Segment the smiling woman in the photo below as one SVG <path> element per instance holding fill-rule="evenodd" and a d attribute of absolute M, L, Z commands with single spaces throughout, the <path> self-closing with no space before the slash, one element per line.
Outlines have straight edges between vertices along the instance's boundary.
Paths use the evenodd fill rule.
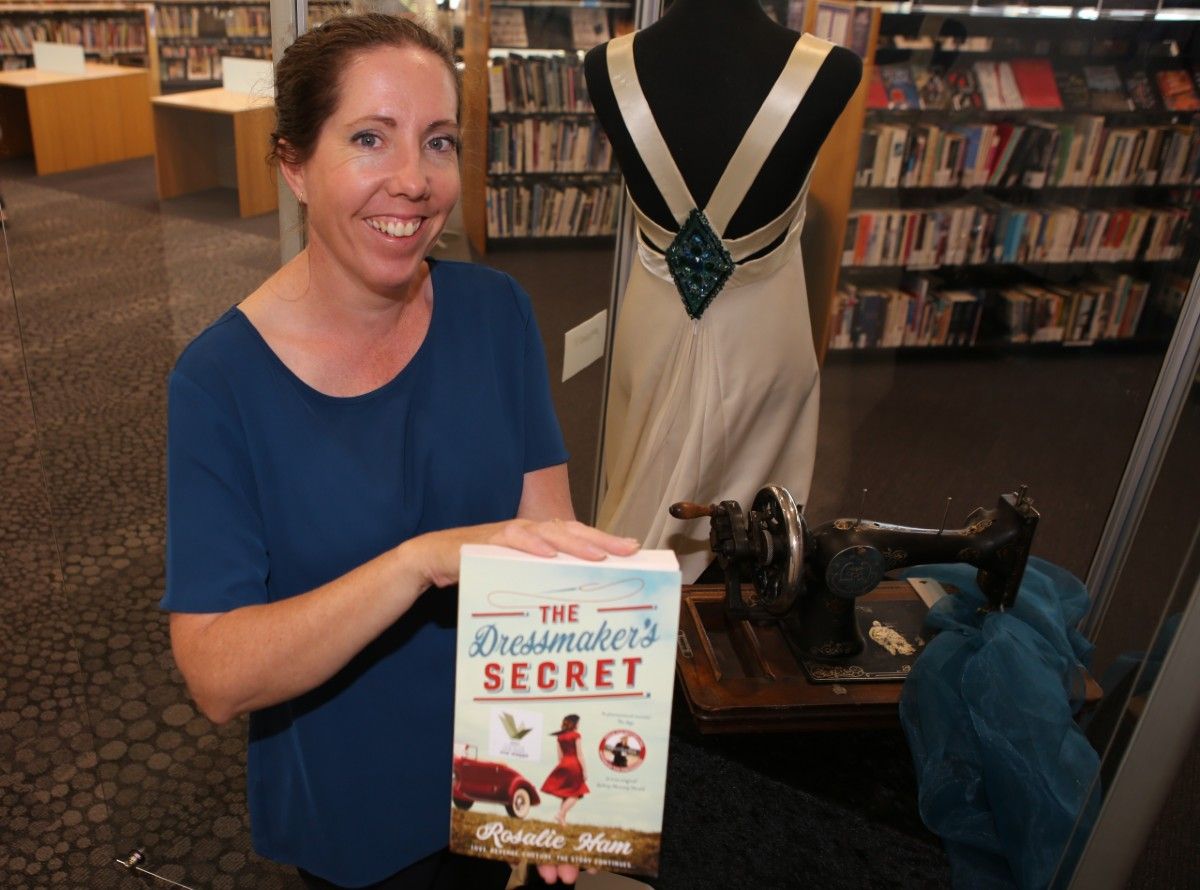
<path fill-rule="evenodd" d="M 638 545 L 573 521 L 561 434 L 551 405 L 541 341 L 527 295 L 509 276 L 468 264 L 437 262 L 427 257 L 459 195 L 457 89 L 452 58 L 436 38 L 411 22 L 377 14 L 336 18 L 295 41 L 277 65 L 275 156 L 285 180 L 307 208 L 308 247 L 209 327 L 184 351 L 171 376 L 169 394 L 167 608 L 175 658 L 199 707 L 217 723 L 250 714 L 248 789 L 255 850 L 295 866 L 312 887 L 503 887 L 508 868 L 446 854 L 452 751 L 453 598 L 436 589 L 456 583 L 461 545 L 491 541 L 549 557 L 560 551 L 591 559 L 634 552 Z"/>

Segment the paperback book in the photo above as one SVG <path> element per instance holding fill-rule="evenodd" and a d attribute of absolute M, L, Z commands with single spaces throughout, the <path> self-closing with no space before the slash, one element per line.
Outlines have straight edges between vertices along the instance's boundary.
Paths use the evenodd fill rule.
<path fill-rule="evenodd" d="M 1192 80 L 1189 72 L 1181 68 L 1164 68 L 1155 72 L 1157 82 L 1164 106 L 1169 110 L 1176 111 L 1191 111 L 1200 110 L 1200 100 L 1192 84 Z"/>
<path fill-rule="evenodd" d="M 631 557 L 592 562 L 561 556 L 549 560 L 500 547 L 472 545 L 463 548 L 460 580 L 450 849 L 461 854 L 510 861 L 546 862 L 653 876 L 658 875 L 681 583 L 677 560 L 671 551 L 643 551 Z"/>

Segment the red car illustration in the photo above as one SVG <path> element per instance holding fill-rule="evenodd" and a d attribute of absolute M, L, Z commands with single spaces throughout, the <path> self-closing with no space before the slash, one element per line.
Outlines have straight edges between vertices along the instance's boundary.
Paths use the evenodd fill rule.
<path fill-rule="evenodd" d="M 453 774 L 452 798 L 454 805 L 462 809 L 468 809 L 476 802 L 502 803 L 510 816 L 525 818 L 533 805 L 540 804 L 540 798 L 534 786 L 517 771 L 503 763 L 478 760 L 476 746 L 467 744 L 456 744 L 452 770 Z"/>

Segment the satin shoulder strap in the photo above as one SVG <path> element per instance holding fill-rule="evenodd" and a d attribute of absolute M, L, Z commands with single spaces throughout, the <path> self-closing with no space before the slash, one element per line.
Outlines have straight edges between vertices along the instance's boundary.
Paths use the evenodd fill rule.
<path fill-rule="evenodd" d="M 677 223 L 681 226 L 696 204 L 677 167 L 646 101 L 639 82 L 633 55 L 633 42 L 636 32 L 612 39 L 607 45 L 606 56 L 610 80 L 623 121 L 644 164 Z"/>
<path fill-rule="evenodd" d="M 723 237 L 729 221 L 742 202 L 770 153 L 807 92 L 833 44 L 807 33 L 799 37 L 785 66 L 728 164 L 704 211 L 714 231 Z"/>

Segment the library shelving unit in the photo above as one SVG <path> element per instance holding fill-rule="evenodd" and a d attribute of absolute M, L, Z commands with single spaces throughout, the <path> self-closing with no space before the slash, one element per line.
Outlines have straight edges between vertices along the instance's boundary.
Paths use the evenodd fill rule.
<path fill-rule="evenodd" d="M 161 60 L 161 87 L 164 92 L 201 89 L 217 86 L 221 80 L 221 56 L 267 59 L 271 57 L 271 37 L 269 7 L 267 3 L 217 2 L 209 0 L 161 0 L 157 5 L 157 31 Z"/>
<path fill-rule="evenodd" d="M 544 245 L 569 239 L 571 243 L 609 240 L 615 231 L 620 182 L 608 142 L 592 111 L 584 80 L 582 60 L 586 50 L 632 28 L 632 0 L 611 2 L 544 2 L 540 0 L 486 0 L 468 7 L 464 32 L 464 130 L 478 138 L 464 146 L 464 221 L 473 247 L 482 254 L 489 245 Z"/>
<path fill-rule="evenodd" d="M 1158 348 L 1173 324 L 1195 266 L 1200 140 L 1200 95 L 1196 77 L 1200 56 L 1196 13 L 1066 8 L 958 7 L 883 5 L 879 41 L 864 75 L 868 94 L 852 204 L 847 214 L 838 289 L 828 317 L 827 347 L 837 352 L 940 347 L 955 351 Z"/>
<path fill-rule="evenodd" d="M 149 68 L 153 74 L 152 81 L 157 82 L 158 57 L 153 25 L 155 9 L 151 3 L 0 3 L 0 69 L 9 70 L 28 68 L 33 64 L 32 45 L 35 41 L 80 44 L 89 60 L 109 64 Z"/>
<path fill-rule="evenodd" d="M 156 5 L 158 42 L 161 59 L 161 88 L 163 92 L 203 89 L 217 86 L 221 81 L 221 57 L 272 59 L 269 3 L 256 0 L 158 0 Z M 309 4 L 309 27 L 313 26 L 338 13 L 349 9 L 349 0 L 316 0 Z"/>

